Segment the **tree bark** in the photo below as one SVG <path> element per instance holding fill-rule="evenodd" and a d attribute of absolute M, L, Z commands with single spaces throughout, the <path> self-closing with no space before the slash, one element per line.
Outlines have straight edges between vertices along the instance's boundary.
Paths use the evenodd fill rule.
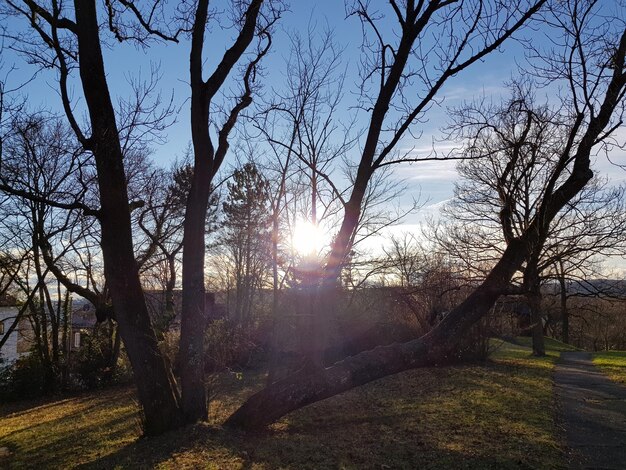
<path fill-rule="evenodd" d="M 507 286 L 516 270 L 520 267 L 524 259 L 522 244 L 519 240 L 514 240 L 508 247 L 500 260 L 482 285 L 478 288 L 458 307 L 442 320 L 432 331 L 418 339 L 405 343 L 398 343 L 373 349 L 345 359 L 326 369 L 309 365 L 292 375 L 277 381 L 251 397 L 225 422 L 224 426 L 249 430 L 262 428 L 290 412 L 307 405 L 377 379 L 406 370 L 444 362 L 467 329 L 484 315 L 494 304 L 502 290 Z"/>
<path fill-rule="evenodd" d="M 151 325 L 133 250 L 131 221 L 123 158 L 115 116 L 106 79 L 100 41 L 95 0 L 75 0 L 76 24 L 79 54 L 79 71 L 92 129 L 89 145 L 95 157 L 99 184 L 100 202 L 101 244 L 105 273 L 115 311 L 120 333 L 133 369 L 139 397 L 145 416 L 145 434 L 158 434 L 177 426 L 182 422 L 174 391 L 175 387 L 158 347 L 156 337 Z"/>
<path fill-rule="evenodd" d="M 532 340 L 533 355 L 541 357 L 545 355 L 545 350 L 542 319 L 541 316 L 541 302 L 540 279 L 538 268 L 538 264 L 539 252 L 532 254 L 528 262 L 524 271 L 524 281 L 525 295 L 530 314 L 530 325 Z"/>
<path fill-rule="evenodd" d="M 241 110 L 250 104 L 252 98 L 246 94 L 233 109 L 226 123 L 219 133 L 219 147 L 215 150 L 209 134 L 211 100 L 218 91 L 237 62 L 253 39 L 258 15 L 263 0 L 253 0 L 249 5 L 245 14 L 245 22 L 233 46 L 229 48 L 209 79 L 205 81 L 202 75 L 204 37 L 208 15 L 208 0 L 199 0 L 195 14 L 190 55 L 191 113 L 191 130 L 194 155 L 194 170 L 186 206 L 183 242 L 183 259 L 182 282 L 183 288 L 180 349 L 181 367 L 182 405 L 185 418 L 189 423 L 207 419 L 207 394 L 204 376 L 204 335 L 206 326 L 204 272 L 205 250 L 205 224 L 212 179 L 218 170 L 228 149 L 228 136 Z"/>
<path fill-rule="evenodd" d="M 564 343 L 569 344 L 569 313 L 567 305 L 567 289 L 565 277 L 565 273 L 563 267 L 562 262 L 559 262 L 560 268 L 558 272 L 558 277 L 560 288 L 560 304 L 561 310 L 562 332 L 562 338 L 561 338 Z"/>

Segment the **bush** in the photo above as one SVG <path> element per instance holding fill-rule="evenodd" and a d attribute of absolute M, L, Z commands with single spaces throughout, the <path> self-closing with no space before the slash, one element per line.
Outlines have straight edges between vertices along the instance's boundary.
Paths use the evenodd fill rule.
<path fill-rule="evenodd" d="M 12 401 L 40 397 L 49 391 L 51 384 L 48 382 L 51 376 L 39 359 L 36 354 L 30 354 L 20 358 L 12 364 L 4 363 L 0 364 L 0 400 L 5 401 Z"/>
<path fill-rule="evenodd" d="M 71 372 L 81 389 L 95 389 L 118 383 L 126 383 L 132 380 L 132 370 L 123 349 L 119 354 L 116 363 L 112 364 L 114 351 L 111 342 L 109 329 L 96 327 L 91 334 L 83 336 L 83 345 L 78 351 L 73 353 Z"/>
<path fill-rule="evenodd" d="M 233 324 L 225 319 L 221 319 L 212 322 L 207 326 L 205 337 L 205 370 L 208 372 L 215 372 L 235 367 L 240 368 L 248 367 L 256 354 L 260 352 L 260 348 L 257 343 L 252 339 L 253 335 L 240 326 Z"/>

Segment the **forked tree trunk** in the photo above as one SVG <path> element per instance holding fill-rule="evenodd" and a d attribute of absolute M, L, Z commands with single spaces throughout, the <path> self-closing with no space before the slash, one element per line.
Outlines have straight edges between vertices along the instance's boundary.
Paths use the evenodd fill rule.
<path fill-rule="evenodd" d="M 175 384 L 171 382 L 171 378 L 157 344 L 157 340 L 151 325 L 133 250 L 132 233 L 126 180 L 117 126 L 106 78 L 101 50 L 95 0 L 75 0 L 76 24 L 79 54 L 79 70 L 92 129 L 90 144 L 95 157 L 100 196 L 101 245 L 103 256 L 105 276 L 109 287 L 119 329 L 132 365 L 140 402 L 145 414 L 145 434 L 158 434 L 181 424 L 181 417 L 174 391 Z"/>
<path fill-rule="evenodd" d="M 211 100 L 221 87 L 228 75 L 253 39 L 260 8 L 263 0 L 254 0 L 249 4 L 245 14 L 245 22 L 234 44 L 227 50 L 218 66 L 206 82 L 202 77 L 204 38 L 208 15 L 208 0 L 198 0 L 192 32 L 190 60 L 191 110 L 191 129 L 194 157 L 194 171 L 186 206 L 183 242 L 183 272 L 182 279 L 183 289 L 180 350 L 181 368 L 182 406 L 185 419 L 189 422 L 207 419 L 207 394 L 204 376 L 204 339 L 206 320 L 204 274 L 206 217 L 212 179 L 218 170 L 228 149 L 228 136 L 237 119 L 239 112 L 251 103 L 251 97 L 246 94 L 233 109 L 226 122 L 219 132 L 218 147 L 214 147 L 209 134 Z"/>
<path fill-rule="evenodd" d="M 191 81 L 191 129 L 194 154 L 194 169 L 185 212 L 183 244 L 181 336 L 180 341 L 180 362 L 183 412 L 187 423 L 206 419 L 208 413 L 206 387 L 204 377 L 204 326 L 205 297 L 204 274 L 205 244 L 205 223 L 210 189 L 212 160 L 214 156 L 214 150 L 208 133 L 209 109 L 202 74 L 202 50 L 207 17 L 208 0 L 201 0 L 198 4 L 192 36 L 190 59 Z"/>

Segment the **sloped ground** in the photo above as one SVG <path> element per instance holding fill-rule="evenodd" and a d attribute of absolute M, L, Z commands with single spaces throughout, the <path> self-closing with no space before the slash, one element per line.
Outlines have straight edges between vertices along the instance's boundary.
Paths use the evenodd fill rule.
<path fill-rule="evenodd" d="M 193 426 L 156 438 L 139 439 L 140 424 L 132 390 L 122 388 L 53 402 L 21 404 L 17 407 L 0 406 L 0 445 L 8 448 L 12 455 L 0 459 L 0 466 L 11 468 L 74 468 L 255 468 L 420 468 L 433 469 L 466 468 L 495 469 L 518 468 L 564 468 L 566 464 L 556 424 L 552 375 L 556 353 L 545 359 L 532 358 L 528 348 L 504 343 L 486 364 L 414 370 L 383 379 L 308 407 L 292 414 L 263 434 L 245 435 L 227 432 L 214 425 Z M 262 383 L 262 377 L 244 373 L 242 381 L 228 376 L 221 381 L 222 399 L 214 400 L 212 408 L 213 424 L 218 424 L 248 395 Z"/>

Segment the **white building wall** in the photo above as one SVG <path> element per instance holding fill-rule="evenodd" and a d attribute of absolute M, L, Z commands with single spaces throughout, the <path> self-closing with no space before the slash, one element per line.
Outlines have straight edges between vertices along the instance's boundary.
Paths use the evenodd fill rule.
<path fill-rule="evenodd" d="M 11 334 L 6 342 L 0 350 L 0 355 L 3 361 L 10 362 L 15 361 L 21 354 L 17 354 L 18 331 L 17 327 Z M 19 311 L 18 307 L 0 307 L 0 322 L 4 323 L 4 332 L 0 337 L 4 337 L 4 336 L 12 324 Z"/>

